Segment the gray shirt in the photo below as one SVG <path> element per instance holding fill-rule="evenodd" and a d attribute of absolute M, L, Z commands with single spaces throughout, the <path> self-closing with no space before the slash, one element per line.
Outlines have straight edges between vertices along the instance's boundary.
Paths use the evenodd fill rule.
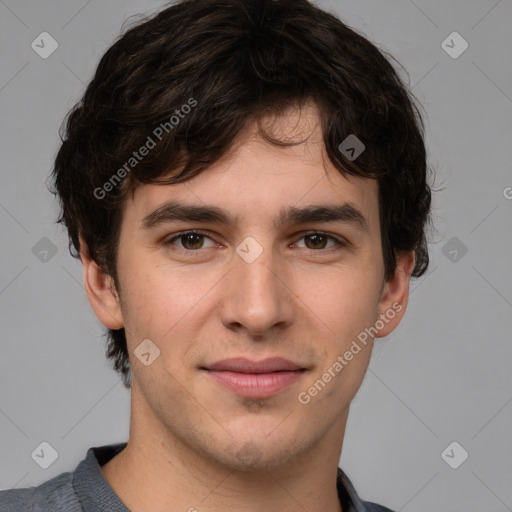
<path fill-rule="evenodd" d="M 126 443 L 90 448 L 87 452 L 85 459 L 81 461 L 73 472 L 63 473 L 36 487 L 0 491 L 0 512 L 130 512 L 115 493 L 102 474 L 100 467 L 105 464 L 125 447 Z M 338 467 L 337 483 L 338 495 L 344 512 L 393 512 L 389 509 L 372 503 L 362 501 L 357 494 L 351 482 L 342 470 Z"/>

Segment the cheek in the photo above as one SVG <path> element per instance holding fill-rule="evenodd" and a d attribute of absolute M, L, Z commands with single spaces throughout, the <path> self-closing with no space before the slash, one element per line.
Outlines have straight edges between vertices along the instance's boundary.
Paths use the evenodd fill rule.
<path fill-rule="evenodd" d="M 309 281 L 299 295 L 301 299 L 318 319 L 323 323 L 330 333 L 338 339 L 338 349 L 340 342 L 347 341 L 349 337 L 356 335 L 374 322 L 378 312 L 378 303 L 380 287 L 377 276 L 364 273 L 354 268 L 332 272 L 327 276 L 316 276 L 315 282 Z M 315 289 L 314 293 L 306 291 Z"/>
<path fill-rule="evenodd" d="M 324 293 L 319 291 L 311 296 L 307 306 L 319 320 L 317 332 L 322 334 L 316 338 L 317 347 L 320 363 L 304 391 L 311 392 L 317 407 L 326 406 L 334 401 L 342 407 L 346 406 L 359 389 L 369 363 L 373 344 L 371 337 L 366 336 L 365 330 L 375 322 L 378 312 L 378 294 L 380 290 L 378 276 L 366 274 L 354 268 L 351 272 L 344 271 L 331 275 L 329 279 L 323 279 L 317 283 L 323 285 Z"/>
<path fill-rule="evenodd" d="M 130 276 L 123 291 L 127 298 L 123 307 L 123 315 L 126 327 L 128 348 L 132 359 L 135 350 L 142 340 L 149 339 L 157 346 L 160 352 L 152 371 L 160 372 L 168 378 L 167 374 L 174 375 L 183 386 L 189 376 L 186 370 L 186 362 L 196 349 L 205 322 L 213 313 L 216 302 L 212 301 L 215 285 L 218 281 L 218 276 L 192 274 L 183 267 L 178 266 L 149 264 L 145 267 L 128 269 L 124 276 Z M 134 361 L 134 373 L 145 380 L 146 368 Z M 172 380 L 167 384 L 172 387 L 178 385 Z"/>
<path fill-rule="evenodd" d="M 170 329 L 175 325 L 181 322 L 188 323 L 193 316 L 194 310 L 200 306 L 201 299 L 205 297 L 211 287 L 207 279 L 202 279 L 181 271 L 179 267 L 168 265 L 141 264 L 138 269 L 134 266 L 130 269 L 126 269 L 127 280 L 124 289 L 126 299 L 123 313 L 127 324 L 131 324 L 135 331 L 140 332 L 146 330 L 156 338 L 165 338 Z"/>

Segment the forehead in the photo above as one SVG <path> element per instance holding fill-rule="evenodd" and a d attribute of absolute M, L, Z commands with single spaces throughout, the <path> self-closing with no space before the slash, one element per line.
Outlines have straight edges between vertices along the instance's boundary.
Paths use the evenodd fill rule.
<path fill-rule="evenodd" d="M 301 110 L 290 109 L 280 116 L 263 119 L 262 126 L 272 137 L 296 144 L 289 146 L 279 146 L 266 141 L 261 137 L 257 122 L 249 123 L 234 142 L 231 149 L 220 159 L 199 175 L 186 182 L 173 185 L 140 185 L 126 202 L 124 215 L 128 222 L 141 223 L 144 218 L 160 206 L 171 200 L 188 205 L 216 205 L 230 212 L 243 224 L 266 224 L 268 228 L 276 225 L 276 220 L 285 208 L 301 208 L 311 205 L 340 205 L 348 203 L 362 212 L 373 230 L 378 223 L 378 186 L 376 181 L 342 174 L 332 164 L 326 156 L 317 109 L 313 105 Z"/>

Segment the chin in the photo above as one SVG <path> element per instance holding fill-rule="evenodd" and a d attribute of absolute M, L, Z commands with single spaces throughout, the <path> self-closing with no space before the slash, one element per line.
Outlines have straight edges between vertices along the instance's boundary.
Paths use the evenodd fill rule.
<path fill-rule="evenodd" d="M 228 439 L 222 440 L 227 444 L 218 443 L 215 450 L 211 450 L 212 444 L 208 446 L 208 456 L 228 469 L 243 472 L 249 472 L 268 471 L 285 465 L 291 462 L 303 453 L 311 443 L 292 435 L 287 430 L 287 438 L 280 436 L 275 432 L 269 436 L 265 434 L 256 435 L 246 430 L 243 435 L 238 438 L 234 435 Z"/>

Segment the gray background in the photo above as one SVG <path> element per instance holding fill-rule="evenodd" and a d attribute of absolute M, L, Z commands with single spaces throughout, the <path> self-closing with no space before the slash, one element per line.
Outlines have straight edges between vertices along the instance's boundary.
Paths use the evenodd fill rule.
<path fill-rule="evenodd" d="M 434 199 L 434 219 L 437 230 L 431 246 L 431 265 L 426 275 L 413 283 L 410 304 L 403 323 L 389 338 L 378 341 L 365 382 L 353 403 L 341 463 L 364 498 L 378 501 L 400 511 L 512 511 L 512 378 L 511 373 L 512 289 L 512 216 L 511 130 L 512 112 L 512 2 L 508 0 L 414 0 L 318 1 L 382 48 L 389 51 L 409 70 L 411 87 L 425 107 L 430 164 L 437 169 L 437 186 L 445 188 Z M 91 311 L 82 284 L 81 264 L 69 257 L 66 234 L 54 224 L 58 207 L 44 185 L 59 143 L 57 130 L 68 109 L 79 99 L 99 60 L 130 14 L 152 12 L 164 4 L 158 1 L 28 1 L 0 0 L 0 52 L 1 166 L 0 219 L 1 234 L 0 305 L 2 328 L 0 367 L 0 488 L 25 487 L 40 483 L 61 472 L 74 469 L 88 447 L 127 440 L 128 432 L 129 395 L 104 358 L 103 328 Z M 458 469 L 452 469 L 440 455 L 452 441 L 457 441 L 470 455 Z M 43 30 L 58 40 L 58 50 L 44 60 L 30 46 Z M 53 445 L 59 456 L 45 471 L 30 456 L 43 440 Z M 455 30 L 470 44 L 467 50 L 454 60 L 440 44 Z M 56 255 L 40 253 L 49 241 L 55 245 Z M 460 448 L 449 453 L 453 462 L 460 457 Z"/>

